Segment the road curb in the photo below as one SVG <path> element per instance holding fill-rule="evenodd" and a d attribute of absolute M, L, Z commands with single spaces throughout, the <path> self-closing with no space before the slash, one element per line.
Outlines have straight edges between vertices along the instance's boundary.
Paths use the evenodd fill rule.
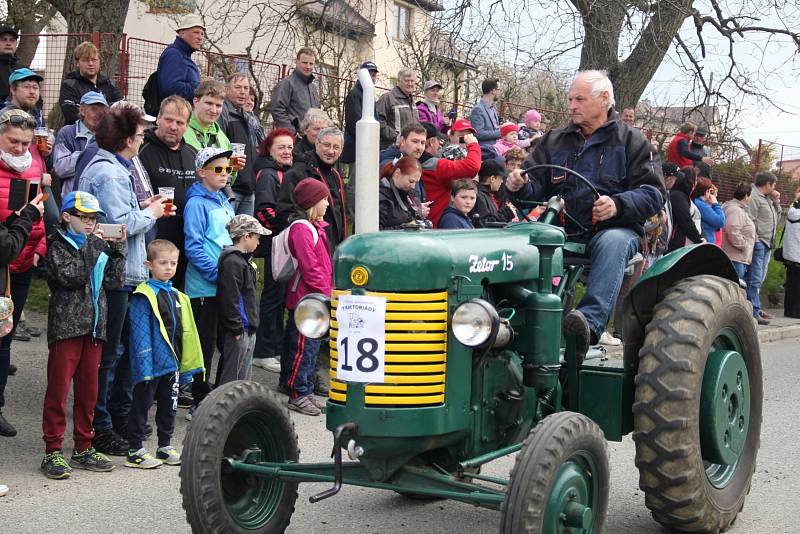
<path fill-rule="evenodd" d="M 800 324 L 796 325 L 791 325 L 764 329 L 758 331 L 758 335 L 760 343 L 767 343 L 785 340 L 787 339 L 794 338 L 800 341 Z"/>

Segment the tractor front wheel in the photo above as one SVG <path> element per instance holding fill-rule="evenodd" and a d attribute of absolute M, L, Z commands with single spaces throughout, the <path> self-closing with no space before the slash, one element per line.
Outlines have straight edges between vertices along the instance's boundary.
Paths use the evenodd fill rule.
<path fill-rule="evenodd" d="M 236 381 L 221 386 L 213 390 L 195 411 L 184 441 L 181 472 L 181 491 L 187 519 L 194 533 L 211 534 L 272 534 L 283 533 L 289 524 L 297 496 L 297 482 L 289 482 L 232 471 L 227 459 L 240 460 L 245 457 L 256 462 L 297 462 L 299 457 L 296 433 L 287 409 L 272 391 L 257 383 L 248 381 Z"/>
<path fill-rule="evenodd" d="M 587 534 L 602 532 L 606 517 L 609 491 L 609 469 L 606 442 L 599 426 L 586 416 L 572 412 L 559 412 L 546 417 L 531 432 L 515 461 L 507 494 L 502 509 L 502 521 L 500 530 L 501 534 L 558 534 L 562 533 Z"/>
<path fill-rule="evenodd" d="M 640 475 L 640 488 L 645 492 L 645 503 L 656 521 L 673 530 L 687 532 L 724 532 L 735 520 L 749 491 L 759 446 L 762 415 L 762 370 L 758 338 L 750 307 L 742 290 L 732 282 L 715 276 L 705 275 L 685 279 L 670 289 L 655 308 L 653 318 L 647 326 L 636 378 L 633 439 L 636 445 L 636 462 Z"/>

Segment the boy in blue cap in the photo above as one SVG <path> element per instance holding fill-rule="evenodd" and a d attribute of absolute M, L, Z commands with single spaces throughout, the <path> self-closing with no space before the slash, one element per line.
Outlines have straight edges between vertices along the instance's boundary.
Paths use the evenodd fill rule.
<path fill-rule="evenodd" d="M 105 338 L 107 309 L 105 290 L 121 287 L 123 283 L 127 250 L 124 226 L 121 238 L 105 238 L 97 226 L 97 217 L 104 215 L 96 197 L 83 191 L 70 192 L 62 201 L 60 228 L 51 235 L 47 253 L 48 282 L 51 294 L 49 303 L 47 333 L 49 349 L 47 376 L 48 380 L 44 403 L 42 428 L 46 449 L 40 468 L 49 479 L 63 479 L 71 476 L 72 467 L 94 471 L 111 471 L 114 467 L 107 457 L 92 449 L 94 407 L 97 399 L 99 362 Z M 74 450 L 68 464 L 61 451 L 66 425 L 66 403 L 71 381 L 74 385 L 73 421 L 74 425 Z"/>

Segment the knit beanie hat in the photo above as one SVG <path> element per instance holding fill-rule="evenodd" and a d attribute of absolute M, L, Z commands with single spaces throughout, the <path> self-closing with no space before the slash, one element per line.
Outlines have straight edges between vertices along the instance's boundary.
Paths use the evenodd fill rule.
<path fill-rule="evenodd" d="M 532 122 L 541 121 L 542 118 L 540 113 L 536 110 L 535 109 L 531 109 L 526 112 L 525 119 L 525 123 Z"/>
<path fill-rule="evenodd" d="M 317 179 L 311 178 L 305 178 L 298 183 L 294 190 L 294 194 L 295 202 L 304 210 L 311 208 L 322 199 L 329 196 L 329 191 L 326 185 Z"/>
<path fill-rule="evenodd" d="M 513 123 L 505 123 L 500 127 L 500 131 L 501 137 L 505 137 L 508 134 L 512 132 L 519 132 L 519 126 Z"/>

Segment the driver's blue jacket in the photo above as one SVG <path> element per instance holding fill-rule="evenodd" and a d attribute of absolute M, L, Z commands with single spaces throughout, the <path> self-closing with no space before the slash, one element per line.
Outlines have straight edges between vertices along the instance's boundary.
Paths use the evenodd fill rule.
<path fill-rule="evenodd" d="M 523 169 L 536 164 L 554 164 L 574 170 L 588 179 L 601 195 L 609 195 L 616 204 L 617 214 L 614 218 L 597 223 L 593 228 L 594 232 L 609 227 L 627 227 L 643 235 L 645 220 L 660 211 L 665 204 L 666 193 L 659 154 L 639 130 L 619 121 L 617 112 L 610 110 L 608 121 L 586 138 L 575 123 L 546 133 L 533 153 L 523 164 Z M 578 178 L 564 171 L 553 169 L 538 169 L 529 173 L 529 181 L 514 197 L 525 200 L 546 200 L 560 190 L 566 203 L 565 229 L 570 233 L 578 233 L 580 229 L 569 217 L 573 218 L 588 230 L 592 228 L 592 206 L 594 198 L 590 188 Z M 587 232 L 582 238 L 588 239 L 593 232 Z"/>

